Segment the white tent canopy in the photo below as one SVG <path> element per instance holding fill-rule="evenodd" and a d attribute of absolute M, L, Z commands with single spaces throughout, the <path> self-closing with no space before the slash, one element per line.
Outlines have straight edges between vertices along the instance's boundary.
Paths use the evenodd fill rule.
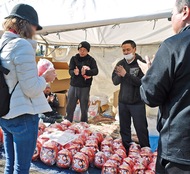
<path fill-rule="evenodd" d="M 69 61 L 72 56 L 77 53 L 76 47 L 72 47 L 72 45 L 78 45 L 81 41 L 86 40 L 93 46 L 90 53 L 97 61 L 100 72 L 98 76 L 94 78 L 94 82 L 92 88 L 92 94 L 102 93 L 110 96 L 119 87 L 114 87 L 111 80 L 111 74 L 113 70 L 113 64 L 116 60 L 122 58 L 122 53 L 119 46 L 125 39 L 133 39 L 138 45 L 137 52 L 143 56 L 147 54 L 150 56 L 155 53 L 160 43 L 173 34 L 171 27 L 171 22 L 166 18 L 171 17 L 171 13 L 175 0 L 128 0 L 5 0 L 0 6 L 0 23 L 2 23 L 5 16 L 9 14 L 14 5 L 21 3 L 26 3 L 32 5 L 37 11 L 39 15 L 39 20 L 44 29 L 36 36 L 39 43 L 46 43 L 46 45 L 52 45 L 69 46 L 67 47 L 56 49 L 51 55 L 55 57 L 56 60 L 61 61 Z M 2 33 L 2 29 L 0 24 L 0 36 Z"/>
<path fill-rule="evenodd" d="M 61 44 L 59 45 L 77 44 L 82 40 L 88 40 L 93 45 L 115 45 L 120 44 L 126 38 L 134 39 L 139 44 L 144 44 L 157 43 L 163 41 L 167 36 L 172 34 L 170 23 L 166 19 L 171 16 L 171 10 L 175 0 L 161 0 L 157 1 L 151 0 L 110 0 L 38 0 L 12 0 L 10 1 L 6 1 L 0 5 L 0 21 L 3 21 L 3 18 L 9 14 L 14 5 L 21 3 L 26 3 L 32 5 L 37 11 L 39 15 L 40 23 L 45 28 L 38 33 L 46 36 L 42 37 L 50 44 Z M 38 39 L 41 43 L 43 41 L 39 36 Z M 67 32 L 65 31 L 72 31 L 73 32 Z"/>

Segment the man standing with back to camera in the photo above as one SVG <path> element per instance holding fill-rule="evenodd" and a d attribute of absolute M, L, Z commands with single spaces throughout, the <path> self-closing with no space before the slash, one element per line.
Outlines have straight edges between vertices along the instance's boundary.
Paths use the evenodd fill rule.
<path fill-rule="evenodd" d="M 81 110 L 81 121 L 84 122 L 88 122 L 88 108 L 90 89 L 92 83 L 93 77 L 94 75 L 95 77 L 98 73 L 98 68 L 95 59 L 93 58 L 88 54 L 90 50 L 90 45 L 88 42 L 84 41 L 80 43 L 78 47 L 78 51 L 79 53 L 72 57 L 70 61 L 69 68 L 69 72 L 71 76 L 71 80 L 70 87 L 68 94 L 68 100 L 66 112 L 67 112 L 67 119 L 72 122 L 73 120 L 74 112 L 78 101 L 79 99 Z"/>
<path fill-rule="evenodd" d="M 120 133 L 122 138 L 123 144 L 127 151 L 129 150 L 130 143 L 132 142 L 131 135 L 131 118 L 132 116 L 134 125 L 139 141 L 139 143 L 141 147 L 146 147 L 144 146 L 150 147 L 147 127 L 148 127 L 146 116 L 145 105 L 141 100 L 140 94 L 141 78 L 142 78 L 144 74 L 143 73 L 139 67 L 137 60 L 143 61 L 143 60 L 139 55 L 135 53 L 136 51 L 136 43 L 131 40 L 127 40 L 122 43 L 122 50 L 125 58 L 118 62 L 112 75 L 112 80 L 114 85 L 120 85 L 119 100 L 119 111 L 120 129 Z"/>
<path fill-rule="evenodd" d="M 141 95 L 145 102 L 152 107 L 159 106 L 159 110 L 157 128 L 160 134 L 158 146 L 158 155 L 156 169 L 156 174 L 190 174 L 190 0 L 176 0 L 176 2 L 172 14 L 172 27 L 176 35 L 169 38 L 164 41 L 156 54 L 152 65 L 142 80 Z M 138 64 L 142 67 L 142 62 Z"/>

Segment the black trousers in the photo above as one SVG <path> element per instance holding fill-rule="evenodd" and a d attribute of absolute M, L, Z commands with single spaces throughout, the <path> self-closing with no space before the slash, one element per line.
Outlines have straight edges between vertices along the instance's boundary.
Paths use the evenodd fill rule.
<path fill-rule="evenodd" d="M 165 160 L 166 159 L 160 158 L 158 155 L 156 166 L 156 174 L 190 174 L 190 165 L 188 165 L 180 164 Z"/>
<path fill-rule="evenodd" d="M 89 99 L 90 87 L 87 87 L 83 88 L 70 86 L 70 88 L 68 94 L 68 99 L 66 111 L 67 113 L 67 119 L 72 122 L 73 120 L 74 113 L 77 103 L 78 99 L 80 101 L 81 115 L 81 122 L 88 122 L 88 107 Z"/>
<path fill-rule="evenodd" d="M 124 147 L 128 150 L 129 146 L 132 141 L 131 136 L 131 118 L 133 119 L 133 123 L 137 134 L 138 140 L 139 138 L 139 143 L 141 147 L 146 147 L 146 146 L 150 147 L 149 140 L 148 130 L 148 126 L 146 116 L 145 106 L 144 104 L 128 105 L 121 103 L 119 103 L 119 110 L 120 128 L 120 132 L 122 139 Z"/>

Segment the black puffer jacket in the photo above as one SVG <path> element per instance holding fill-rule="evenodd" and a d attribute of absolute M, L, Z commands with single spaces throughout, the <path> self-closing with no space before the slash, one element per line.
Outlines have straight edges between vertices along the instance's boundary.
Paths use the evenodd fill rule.
<path fill-rule="evenodd" d="M 158 51 L 155 56 L 155 58 L 151 67 L 144 78 L 142 79 L 141 94 L 142 97 L 145 102 L 152 107 L 159 106 L 158 124 L 157 127 L 160 133 L 159 148 L 161 157 L 167 160 L 181 164 L 190 165 L 190 25 L 189 27 L 184 28 L 182 32 L 174 36 L 169 38 L 162 43 Z"/>
<path fill-rule="evenodd" d="M 142 61 L 144 60 L 137 54 L 134 56 L 136 56 L 134 61 L 132 63 L 128 64 L 126 60 L 124 59 L 118 62 L 116 66 L 121 65 L 124 67 L 127 73 L 126 73 L 125 77 L 119 77 L 115 72 L 115 70 L 113 71 L 112 76 L 112 80 L 114 85 L 120 85 L 119 102 L 126 104 L 133 104 L 142 103 L 141 96 L 140 98 L 140 93 L 141 79 L 143 76 L 144 75 L 139 66 L 137 62 L 137 58 L 138 59 Z"/>
<path fill-rule="evenodd" d="M 95 59 L 88 55 L 85 57 L 81 57 L 79 56 L 81 55 L 77 54 L 71 58 L 69 66 L 69 72 L 71 76 L 71 81 L 70 85 L 76 87 L 90 87 L 92 83 L 93 78 L 87 79 L 84 78 L 81 74 L 81 70 L 83 66 L 87 66 L 90 67 L 90 70 L 87 70 L 85 75 L 90 76 L 96 76 L 98 73 L 98 68 Z M 78 76 L 77 77 L 74 73 L 74 70 L 77 66 L 79 70 L 80 71 Z"/>

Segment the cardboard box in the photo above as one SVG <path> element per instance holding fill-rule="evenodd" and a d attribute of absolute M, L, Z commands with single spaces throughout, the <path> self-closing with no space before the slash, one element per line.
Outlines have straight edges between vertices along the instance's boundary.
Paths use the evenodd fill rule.
<path fill-rule="evenodd" d="M 41 59 L 46 59 L 52 62 L 53 60 L 53 58 L 51 57 L 46 57 L 40 56 L 36 56 L 36 62 L 37 62 Z"/>
<path fill-rule="evenodd" d="M 56 80 L 52 83 L 50 83 L 52 93 L 53 92 L 59 92 L 64 90 L 68 90 L 70 87 L 70 79 L 66 79 L 60 80 L 54 79 Z"/>
<path fill-rule="evenodd" d="M 119 99 L 118 101 L 119 95 L 119 90 L 118 90 L 114 92 L 113 95 L 113 105 L 116 109 L 118 105 L 118 103 Z"/>
<path fill-rule="evenodd" d="M 55 93 L 57 96 L 59 103 L 59 107 L 66 107 L 67 101 L 67 97 L 66 93 Z"/>
<path fill-rule="evenodd" d="M 107 104 L 100 106 L 100 110 L 102 113 L 109 109 L 109 105 Z"/>
<path fill-rule="evenodd" d="M 68 63 L 64 62 L 53 62 L 53 63 L 57 77 L 52 84 L 51 82 L 50 84 L 52 92 L 57 92 L 61 91 L 68 90 L 70 86 L 70 79 L 69 68 Z"/>

